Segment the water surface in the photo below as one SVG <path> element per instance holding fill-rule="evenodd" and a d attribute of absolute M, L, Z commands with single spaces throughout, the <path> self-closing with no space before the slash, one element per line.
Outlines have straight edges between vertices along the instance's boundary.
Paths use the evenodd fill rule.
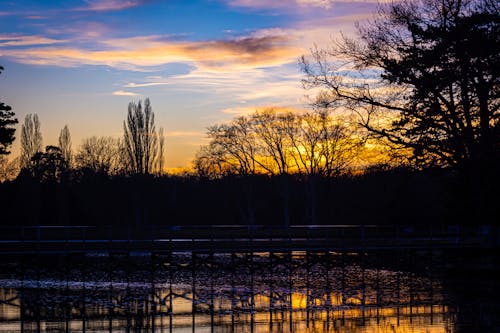
<path fill-rule="evenodd" d="M 478 326 L 477 319 L 494 330 L 496 326 L 497 301 L 479 303 L 480 312 L 476 305 L 466 303 L 471 299 L 459 292 L 461 287 L 453 284 L 443 270 L 448 260 L 442 252 L 378 252 L 374 253 L 303 252 L 274 253 L 199 253 L 189 252 L 154 255 L 143 253 L 68 255 L 37 255 L 2 258 L 0 280 L 0 332 L 253 332 L 257 333 L 282 332 L 466 332 Z"/>

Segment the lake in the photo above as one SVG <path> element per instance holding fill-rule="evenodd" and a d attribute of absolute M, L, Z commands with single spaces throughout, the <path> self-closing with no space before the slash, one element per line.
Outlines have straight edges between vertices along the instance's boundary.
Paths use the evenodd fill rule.
<path fill-rule="evenodd" d="M 146 252 L 92 252 L 84 254 L 60 254 L 4 255 L 0 257 L 0 332 L 253 332 L 257 333 L 286 332 L 493 332 L 499 331 L 498 270 L 496 259 L 471 251 L 419 250 L 395 250 L 334 252 L 330 251 L 232 252 L 217 253 L 188 251 L 153 254 Z"/>

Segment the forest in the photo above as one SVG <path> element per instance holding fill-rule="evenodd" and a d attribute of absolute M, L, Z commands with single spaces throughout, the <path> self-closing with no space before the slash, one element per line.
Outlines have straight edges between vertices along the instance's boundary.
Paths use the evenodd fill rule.
<path fill-rule="evenodd" d="M 40 117 L 35 113 L 26 115 L 17 134 L 14 127 L 19 122 L 9 105 L 0 103 L 0 200 L 2 204 L 1 225 L 126 225 L 141 228 L 147 225 L 273 225 L 278 226 L 332 224 L 497 224 L 500 220 L 500 179 L 498 172 L 500 165 L 500 61 L 500 12 L 496 1 L 425 0 L 416 2 L 404 1 L 380 7 L 376 19 L 364 25 L 357 25 L 357 38 L 345 37 L 322 49 L 316 48 L 299 59 L 303 88 L 316 94 L 309 109 L 300 111 L 271 106 L 207 128 L 208 143 L 200 148 L 189 171 L 182 174 L 165 173 L 166 147 L 163 127 L 157 130 L 151 100 L 130 102 L 123 123 L 123 137 L 88 137 L 74 150 L 68 125 L 61 130 L 57 145 L 43 146 Z M 10 148 L 16 136 L 20 138 L 20 154 L 9 160 Z"/>

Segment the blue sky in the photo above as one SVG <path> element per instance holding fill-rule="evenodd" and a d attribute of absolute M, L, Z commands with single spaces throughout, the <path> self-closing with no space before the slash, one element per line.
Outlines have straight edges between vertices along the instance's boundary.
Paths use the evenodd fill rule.
<path fill-rule="evenodd" d="M 198 149 L 205 141 L 205 127 L 266 106 L 276 106 L 298 109 L 307 108 L 308 101 L 300 84 L 301 74 L 296 60 L 316 45 L 324 47 L 342 31 L 346 34 L 353 34 L 355 22 L 369 18 L 376 9 L 376 1 L 344 0 L 162 0 L 122 0 L 24 1 L 0 1 L 0 64 L 6 68 L 0 77 L 0 100 L 12 106 L 20 121 L 28 113 L 39 113 L 45 145 L 56 143 L 60 129 L 67 123 L 72 134 L 73 148 L 77 149 L 82 139 L 91 135 L 121 137 L 128 102 L 150 97 L 158 127 L 165 127 L 167 168 L 187 167 Z M 18 154 L 19 144 L 17 139 L 12 150 L 14 155 Z"/>

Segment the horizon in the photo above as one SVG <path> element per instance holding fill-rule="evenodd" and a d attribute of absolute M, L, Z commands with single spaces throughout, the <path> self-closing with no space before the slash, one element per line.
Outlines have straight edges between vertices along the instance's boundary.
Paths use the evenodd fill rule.
<path fill-rule="evenodd" d="M 82 140 L 91 136 L 122 137 L 128 103 L 150 97 L 158 128 L 164 126 L 166 137 L 166 170 L 187 169 L 200 146 L 207 142 L 205 128 L 216 123 L 227 122 L 237 115 L 247 114 L 269 106 L 302 110 L 308 108 L 307 91 L 302 88 L 298 58 L 315 46 L 325 47 L 342 32 L 348 35 L 354 32 L 354 23 L 371 17 L 377 7 L 377 1 L 342 0 L 290 0 L 277 3 L 258 0 L 155 1 L 139 0 L 120 1 L 112 0 L 75 1 L 66 2 L 19 1 L 7 3 L 0 13 L 5 26 L 0 38 L 0 63 L 5 69 L 0 78 L 1 100 L 12 107 L 19 122 L 16 127 L 16 139 L 10 150 L 10 159 L 19 155 L 20 129 L 25 115 L 36 112 L 40 118 L 44 146 L 56 144 L 60 130 L 67 124 L 71 133 L 73 151 L 77 150 Z"/>

